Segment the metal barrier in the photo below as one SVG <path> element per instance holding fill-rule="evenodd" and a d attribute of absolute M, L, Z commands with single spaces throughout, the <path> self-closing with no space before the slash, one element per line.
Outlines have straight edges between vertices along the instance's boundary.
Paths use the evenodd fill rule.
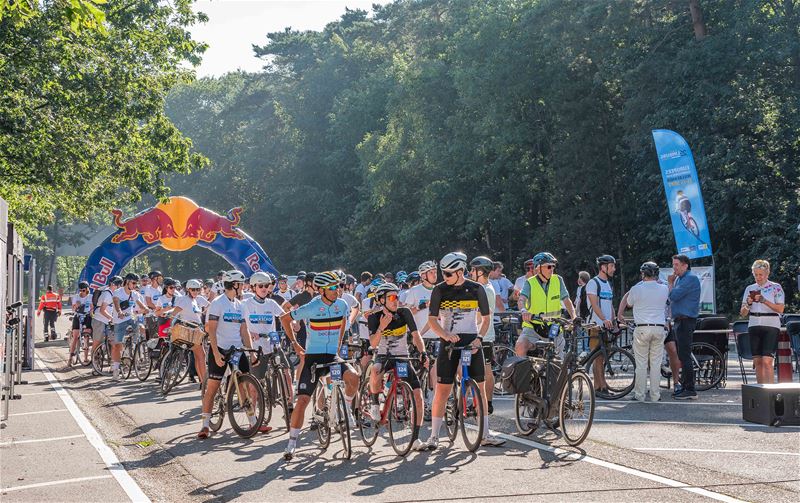
<path fill-rule="evenodd" d="M 24 327 L 21 321 L 23 317 L 23 306 L 24 252 L 21 238 L 14 230 L 13 225 L 8 223 L 8 208 L 6 202 L 0 198 L 0 325 L 3 329 L 2 350 L 3 355 L 2 366 L 2 406 L 0 406 L 0 420 L 6 421 L 9 416 L 10 400 L 21 398 L 15 391 L 15 384 L 22 384 Z"/>

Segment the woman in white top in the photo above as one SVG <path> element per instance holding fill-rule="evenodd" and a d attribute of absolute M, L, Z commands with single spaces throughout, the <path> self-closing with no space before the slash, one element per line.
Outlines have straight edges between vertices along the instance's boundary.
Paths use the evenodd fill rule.
<path fill-rule="evenodd" d="M 163 315 L 171 314 L 176 320 L 188 323 L 195 328 L 202 329 L 203 326 L 201 316 L 204 310 L 208 307 L 209 303 L 204 297 L 200 296 L 202 285 L 199 280 L 195 279 L 187 280 L 186 287 L 186 295 L 175 297 L 172 309 L 166 308 L 160 313 Z M 194 372 L 202 383 L 206 372 L 206 355 L 202 344 L 195 344 L 191 347 L 194 358 L 194 371 L 190 373 L 190 380 L 194 383 Z"/>
<path fill-rule="evenodd" d="M 781 326 L 780 315 L 784 312 L 785 294 L 780 284 L 768 280 L 771 265 L 765 260 L 756 260 L 752 266 L 752 272 L 755 282 L 747 287 L 744 292 L 740 314 L 749 317 L 748 331 L 758 383 L 763 384 L 772 383 L 774 378 L 774 355 Z"/>

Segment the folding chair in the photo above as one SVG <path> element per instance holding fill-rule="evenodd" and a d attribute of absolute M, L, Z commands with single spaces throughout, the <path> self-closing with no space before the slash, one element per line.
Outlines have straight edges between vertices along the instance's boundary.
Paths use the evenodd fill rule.
<path fill-rule="evenodd" d="M 734 323 L 732 328 L 736 339 L 736 345 L 737 353 L 743 384 L 747 384 L 747 379 L 744 364 L 744 360 L 752 360 L 753 358 L 749 335 L 747 329 L 748 325 L 748 321 L 738 321 Z"/>
<path fill-rule="evenodd" d="M 795 363 L 795 371 L 800 374 L 800 321 L 787 321 L 786 327 L 790 340 Z"/>

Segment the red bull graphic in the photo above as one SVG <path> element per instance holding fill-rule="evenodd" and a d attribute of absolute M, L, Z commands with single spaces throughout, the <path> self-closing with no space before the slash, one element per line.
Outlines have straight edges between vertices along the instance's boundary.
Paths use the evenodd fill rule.
<path fill-rule="evenodd" d="M 152 248 L 158 246 L 170 251 L 185 251 L 197 245 L 210 249 L 227 260 L 232 266 L 249 276 L 253 272 L 262 270 L 277 274 L 277 270 L 261 246 L 239 227 L 243 211 L 242 207 L 235 207 L 223 215 L 202 207 L 186 197 L 175 196 L 125 220 L 120 209 L 111 210 L 117 230 L 92 252 L 79 278 L 89 282 L 93 288 L 107 284 L 108 278 L 121 272 L 130 260 Z"/>
<path fill-rule="evenodd" d="M 122 220 L 122 211 L 118 209 L 114 209 L 110 211 L 114 216 L 114 224 L 122 230 L 112 238 L 112 243 L 119 243 L 123 241 L 132 240 L 140 236 L 143 238 L 146 243 L 151 244 L 166 238 L 173 238 L 178 236 L 175 232 L 171 217 L 166 212 L 161 209 L 156 207 L 141 212 L 126 220 Z"/>
<path fill-rule="evenodd" d="M 237 207 L 230 210 L 225 217 L 205 208 L 198 208 L 191 214 L 187 220 L 185 230 L 181 236 L 184 238 L 195 238 L 208 243 L 214 241 L 218 234 L 231 239 L 244 239 L 243 233 L 235 228 L 240 223 L 242 208 Z"/>

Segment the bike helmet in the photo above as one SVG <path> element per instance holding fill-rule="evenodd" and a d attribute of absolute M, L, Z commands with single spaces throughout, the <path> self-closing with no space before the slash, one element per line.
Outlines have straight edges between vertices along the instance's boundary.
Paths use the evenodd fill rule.
<path fill-rule="evenodd" d="M 151 271 L 148 275 L 151 280 L 158 277 L 162 276 L 164 275 L 160 272 L 162 271 L 155 270 L 153 271 Z"/>
<path fill-rule="evenodd" d="M 214 280 L 209 278 L 204 281 L 204 286 L 209 286 L 209 287 L 214 285 L 215 281 Z"/>
<path fill-rule="evenodd" d="M 440 266 L 443 271 L 465 270 L 467 266 L 467 258 L 465 254 L 461 252 L 451 252 L 446 255 L 440 260 Z"/>
<path fill-rule="evenodd" d="M 286 275 L 282 274 L 278 277 L 279 282 L 280 281 L 288 281 L 288 277 Z"/>
<path fill-rule="evenodd" d="M 535 265 L 534 262 L 533 258 L 526 260 L 523 265 L 524 265 L 524 268 L 527 269 L 532 267 Z"/>
<path fill-rule="evenodd" d="M 657 264 L 653 262 L 649 261 L 643 263 L 640 268 L 640 272 L 644 274 L 645 277 L 653 278 L 657 278 L 659 275 L 659 268 Z"/>
<path fill-rule="evenodd" d="M 347 278 L 345 273 L 341 270 L 337 270 L 333 271 L 337 277 L 340 283 L 345 283 Z"/>
<path fill-rule="evenodd" d="M 599 266 L 606 264 L 616 264 L 616 260 L 613 256 L 606 254 L 599 256 L 596 260 L 596 264 Z"/>
<path fill-rule="evenodd" d="M 436 263 L 433 261 L 425 261 L 418 266 L 418 273 L 421 275 L 431 270 L 436 270 Z"/>
<path fill-rule="evenodd" d="M 89 283 L 85 281 L 81 281 L 78 285 L 78 289 L 89 289 L 90 287 Z"/>
<path fill-rule="evenodd" d="M 485 256 L 479 256 L 472 259 L 469 264 L 471 269 L 475 270 L 479 270 L 483 271 L 486 276 L 494 269 L 494 265 L 492 260 Z"/>
<path fill-rule="evenodd" d="M 139 281 L 139 277 L 137 274 L 131 273 L 129 273 L 125 275 L 124 280 L 125 282 L 130 281 L 134 281 L 138 282 Z"/>
<path fill-rule="evenodd" d="M 356 283 L 356 278 L 352 275 L 348 274 L 347 276 L 346 274 L 346 284 L 349 285 L 355 285 Z"/>
<path fill-rule="evenodd" d="M 115 285 L 119 286 L 123 284 L 123 280 L 121 276 L 116 275 L 111 277 L 109 283 Z"/>
<path fill-rule="evenodd" d="M 408 282 L 420 281 L 421 279 L 420 273 L 416 271 L 414 271 L 409 274 L 407 278 Z"/>
<path fill-rule="evenodd" d="M 237 270 L 231 270 L 229 271 L 224 271 L 222 279 L 223 283 L 245 282 L 244 274 Z"/>
<path fill-rule="evenodd" d="M 405 271 L 399 271 L 395 276 L 396 281 L 399 283 L 403 283 L 407 281 L 408 275 Z"/>
<path fill-rule="evenodd" d="M 384 283 L 379 286 L 375 288 L 374 293 L 376 297 L 380 297 L 384 296 L 389 293 L 399 293 L 399 288 L 395 284 L 391 283 Z"/>
<path fill-rule="evenodd" d="M 540 252 L 535 255 L 532 260 L 534 266 L 539 266 L 543 264 L 558 264 L 557 260 L 551 253 L 547 252 Z"/>
<path fill-rule="evenodd" d="M 305 279 L 307 275 L 306 271 L 302 271 L 302 270 L 297 273 L 297 277 L 298 279 L 303 280 Z"/>
<path fill-rule="evenodd" d="M 249 283 L 252 287 L 257 284 L 273 284 L 273 279 L 269 273 L 261 271 L 258 271 L 252 275 L 249 279 Z"/>
<path fill-rule="evenodd" d="M 313 282 L 314 288 L 326 288 L 339 285 L 339 279 L 336 273 L 332 271 L 327 271 L 318 274 L 314 276 Z"/>
<path fill-rule="evenodd" d="M 371 281 L 370 286 L 374 288 L 373 289 L 379 286 L 385 282 L 382 277 L 376 277 Z"/>
<path fill-rule="evenodd" d="M 149 280 L 149 276 L 145 274 L 143 274 L 139 276 L 139 280 Z"/>
<path fill-rule="evenodd" d="M 191 279 L 186 282 L 186 288 L 187 290 L 192 289 L 199 289 L 203 286 L 202 285 L 200 281 L 196 279 Z"/>
<path fill-rule="evenodd" d="M 166 277 L 168 278 L 165 278 L 162 285 L 164 289 L 165 289 L 170 286 L 177 286 L 177 281 L 170 277 Z"/>

